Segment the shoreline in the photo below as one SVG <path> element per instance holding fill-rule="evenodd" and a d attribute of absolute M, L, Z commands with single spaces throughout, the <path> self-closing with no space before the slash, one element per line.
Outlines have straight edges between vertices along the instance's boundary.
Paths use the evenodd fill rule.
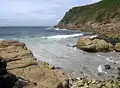
<path fill-rule="evenodd" d="M 42 76 L 46 78 L 49 78 L 47 84 L 52 86 L 47 88 L 52 88 L 54 87 L 50 84 L 53 82 L 53 84 L 56 79 L 57 78 L 52 75 L 54 74 L 58 75 L 58 79 L 60 77 L 61 82 L 62 80 L 62 85 L 61 83 L 59 84 L 55 84 L 55 86 L 58 86 L 54 88 L 60 88 L 58 87 L 61 85 L 68 86 L 66 88 L 71 88 L 84 87 L 94 88 L 94 87 L 92 86 L 97 86 L 96 88 L 100 88 L 102 87 L 97 87 L 99 86 L 109 86 L 106 84 L 112 85 L 117 82 L 119 82 L 119 80 L 117 78 L 113 79 L 112 78 L 107 80 L 99 80 L 94 78 L 92 79 L 88 77 L 85 76 L 72 78 L 68 75 L 70 74 L 65 75 L 64 71 L 65 70 L 59 67 L 55 68 L 57 67 L 51 65 L 47 63 L 42 61 L 43 62 L 38 63 L 39 61 L 34 58 L 32 52 L 26 47 L 24 43 L 21 43 L 17 41 L 11 40 L 4 40 L 0 42 L 1 56 L 4 58 L 3 59 L 7 58 L 7 65 L 8 63 L 7 69 L 11 69 L 6 71 L 11 72 L 9 73 L 13 74 L 19 79 L 16 85 L 16 82 L 15 81 L 16 86 L 20 86 L 19 83 L 27 82 L 28 84 L 29 88 L 34 88 L 36 86 L 41 86 L 37 88 L 46 88 L 42 86 L 46 86 L 47 86 L 46 83 L 41 85 L 40 83 L 39 85 L 39 80 L 42 78 L 39 78 L 40 73 L 42 75 L 41 71 L 44 72 L 45 70 L 45 75 Z M 17 59 L 17 58 L 21 58 L 22 59 Z M 24 88 L 28 88 L 28 87 L 24 87 Z M 62 88 L 63 88 L 65 87 L 59 87 Z M 69 79 L 66 78 L 70 77 L 69 78 Z M 49 80 L 53 79 L 52 80 L 52 81 Z M 23 71 L 24 68 L 24 73 Z M 53 78 L 50 77 L 52 76 Z M 66 80 L 68 81 L 63 81 Z M 35 86 L 34 84 L 35 81 Z M 102 83 L 105 82 L 104 84 Z M 28 57 L 28 61 L 27 59 Z M 30 59 L 30 63 L 29 61 Z M 32 59 L 32 63 L 31 61 Z M 37 70 L 37 74 L 36 72 Z M 46 80 L 45 78 L 44 80 Z M 68 82 L 69 80 L 69 84 Z M 25 86 L 24 84 L 23 86 Z M 116 86 L 118 86 L 117 84 Z M 20 81 L 21 80 L 23 81 Z"/>

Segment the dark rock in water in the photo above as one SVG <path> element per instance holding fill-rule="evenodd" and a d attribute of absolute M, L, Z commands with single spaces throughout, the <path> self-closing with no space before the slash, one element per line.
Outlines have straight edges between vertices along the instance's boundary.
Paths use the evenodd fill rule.
<path fill-rule="evenodd" d="M 120 71 L 120 67 L 117 67 L 117 70 Z"/>
<path fill-rule="evenodd" d="M 111 68 L 111 66 L 107 64 L 103 66 L 105 67 L 105 70 L 110 70 Z"/>
<path fill-rule="evenodd" d="M 117 67 L 118 72 L 117 73 L 120 78 L 120 67 Z"/>
<path fill-rule="evenodd" d="M 76 45 L 71 45 L 73 46 L 70 45 L 66 45 L 69 47 L 73 47 L 73 48 L 78 46 Z"/>
<path fill-rule="evenodd" d="M 77 45 L 73 45 L 72 47 L 77 47 Z"/>

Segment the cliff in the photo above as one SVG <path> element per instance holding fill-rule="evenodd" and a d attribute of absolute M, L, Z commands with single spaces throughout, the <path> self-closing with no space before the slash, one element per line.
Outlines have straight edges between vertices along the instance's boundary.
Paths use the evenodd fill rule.
<path fill-rule="evenodd" d="M 92 31 L 96 33 L 105 34 L 114 34 L 112 33 L 119 35 L 120 35 L 120 29 L 119 31 L 120 25 L 120 0 L 103 0 L 97 3 L 92 4 L 84 6 L 74 7 L 67 12 L 66 13 L 62 20 L 58 23 L 57 27 L 61 28 L 74 29 L 78 29 L 86 31 Z"/>

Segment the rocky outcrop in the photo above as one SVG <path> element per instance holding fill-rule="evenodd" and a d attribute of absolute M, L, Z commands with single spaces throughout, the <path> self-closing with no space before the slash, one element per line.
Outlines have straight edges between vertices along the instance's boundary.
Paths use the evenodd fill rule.
<path fill-rule="evenodd" d="M 119 8 L 120 10 L 120 1 L 118 0 L 100 0 L 100 2 L 94 3 L 89 5 L 81 6 L 74 7 L 69 10 L 61 20 L 56 27 L 64 29 L 74 29 L 72 30 L 77 29 L 83 31 L 91 32 L 91 31 L 98 34 L 99 35 L 103 37 L 106 37 L 108 41 L 115 42 L 119 41 L 120 42 L 120 13 Z M 108 39 L 109 37 L 109 41 Z"/>
<path fill-rule="evenodd" d="M 84 39 L 83 37 L 79 39 L 77 43 L 77 48 L 81 49 L 88 52 L 104 52 L 113 51 L 113 45 L 109 43 L 108 44 L 105 40 L 99 39 L 93 39 L 93 40 L 85 37 Z"/>
<path fill-rule="evenodd" d="M 67 77 L 63 71 L 53 68 L 55 67 L 50 67 L 50 65 L 48 64 L 42 64 L 42 62 L 38 64 L 38 63 L 30 50 L 28 49 L 27 48 L 24 43 L 21 43 L 17 41 L 7 40 L 9 41 L 5 40 L 4 41 L 0 41 L 0 56 L 4 58 L 1 59 L 4 60 L 7 62 L 7 71 L 11 74 L 15 75 L 16 76 L 18 80 L 16 82 L 14 86 L 14 88 L 68 88 L 68 82 Z"/>

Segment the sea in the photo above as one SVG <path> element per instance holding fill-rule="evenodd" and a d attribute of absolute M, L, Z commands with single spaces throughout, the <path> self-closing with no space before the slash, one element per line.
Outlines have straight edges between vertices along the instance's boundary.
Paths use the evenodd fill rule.
<path fill-rule="evenodd" d="M 105 53 L 88 53 L 78 49 L 76 47 L 72 47 L 77 44 L 78 39 L 82 36 L 88 36 L 90 37 L 95 36 L 92 33 L 88 32 L 82 32 L 78 30 L 71 30 L 55 28 L 51 26 L 32 27 L 10 27 L 6 26 L 8 27 L 0 27 L 0 40 L 17 40 L 21 42 L 24 42 L 29 49 L 33 52 L 33 54 L 37 59 L 38 60 L 47 62 L 54 66 L 59 67 L 63 69 L 67 72 L 68 72 L 70 76 L 75 77 L 81 76 L 94 77 L 98 78 L 102 76 L 100 76 L 96 74 L 101 73 L 105 74 L 101 77 L 105 78 L 106 77 L 106 73 L 111 75 L 111 74 L 115 72 L 110 72 L 106 71 L 104 65 L 108 64 L 111 66 L 112 70 L 112 71 L 116 70 L 116 67 L 120 66 L 120 60 L 119 62 L 120 54 L 115 52 Z"/>

